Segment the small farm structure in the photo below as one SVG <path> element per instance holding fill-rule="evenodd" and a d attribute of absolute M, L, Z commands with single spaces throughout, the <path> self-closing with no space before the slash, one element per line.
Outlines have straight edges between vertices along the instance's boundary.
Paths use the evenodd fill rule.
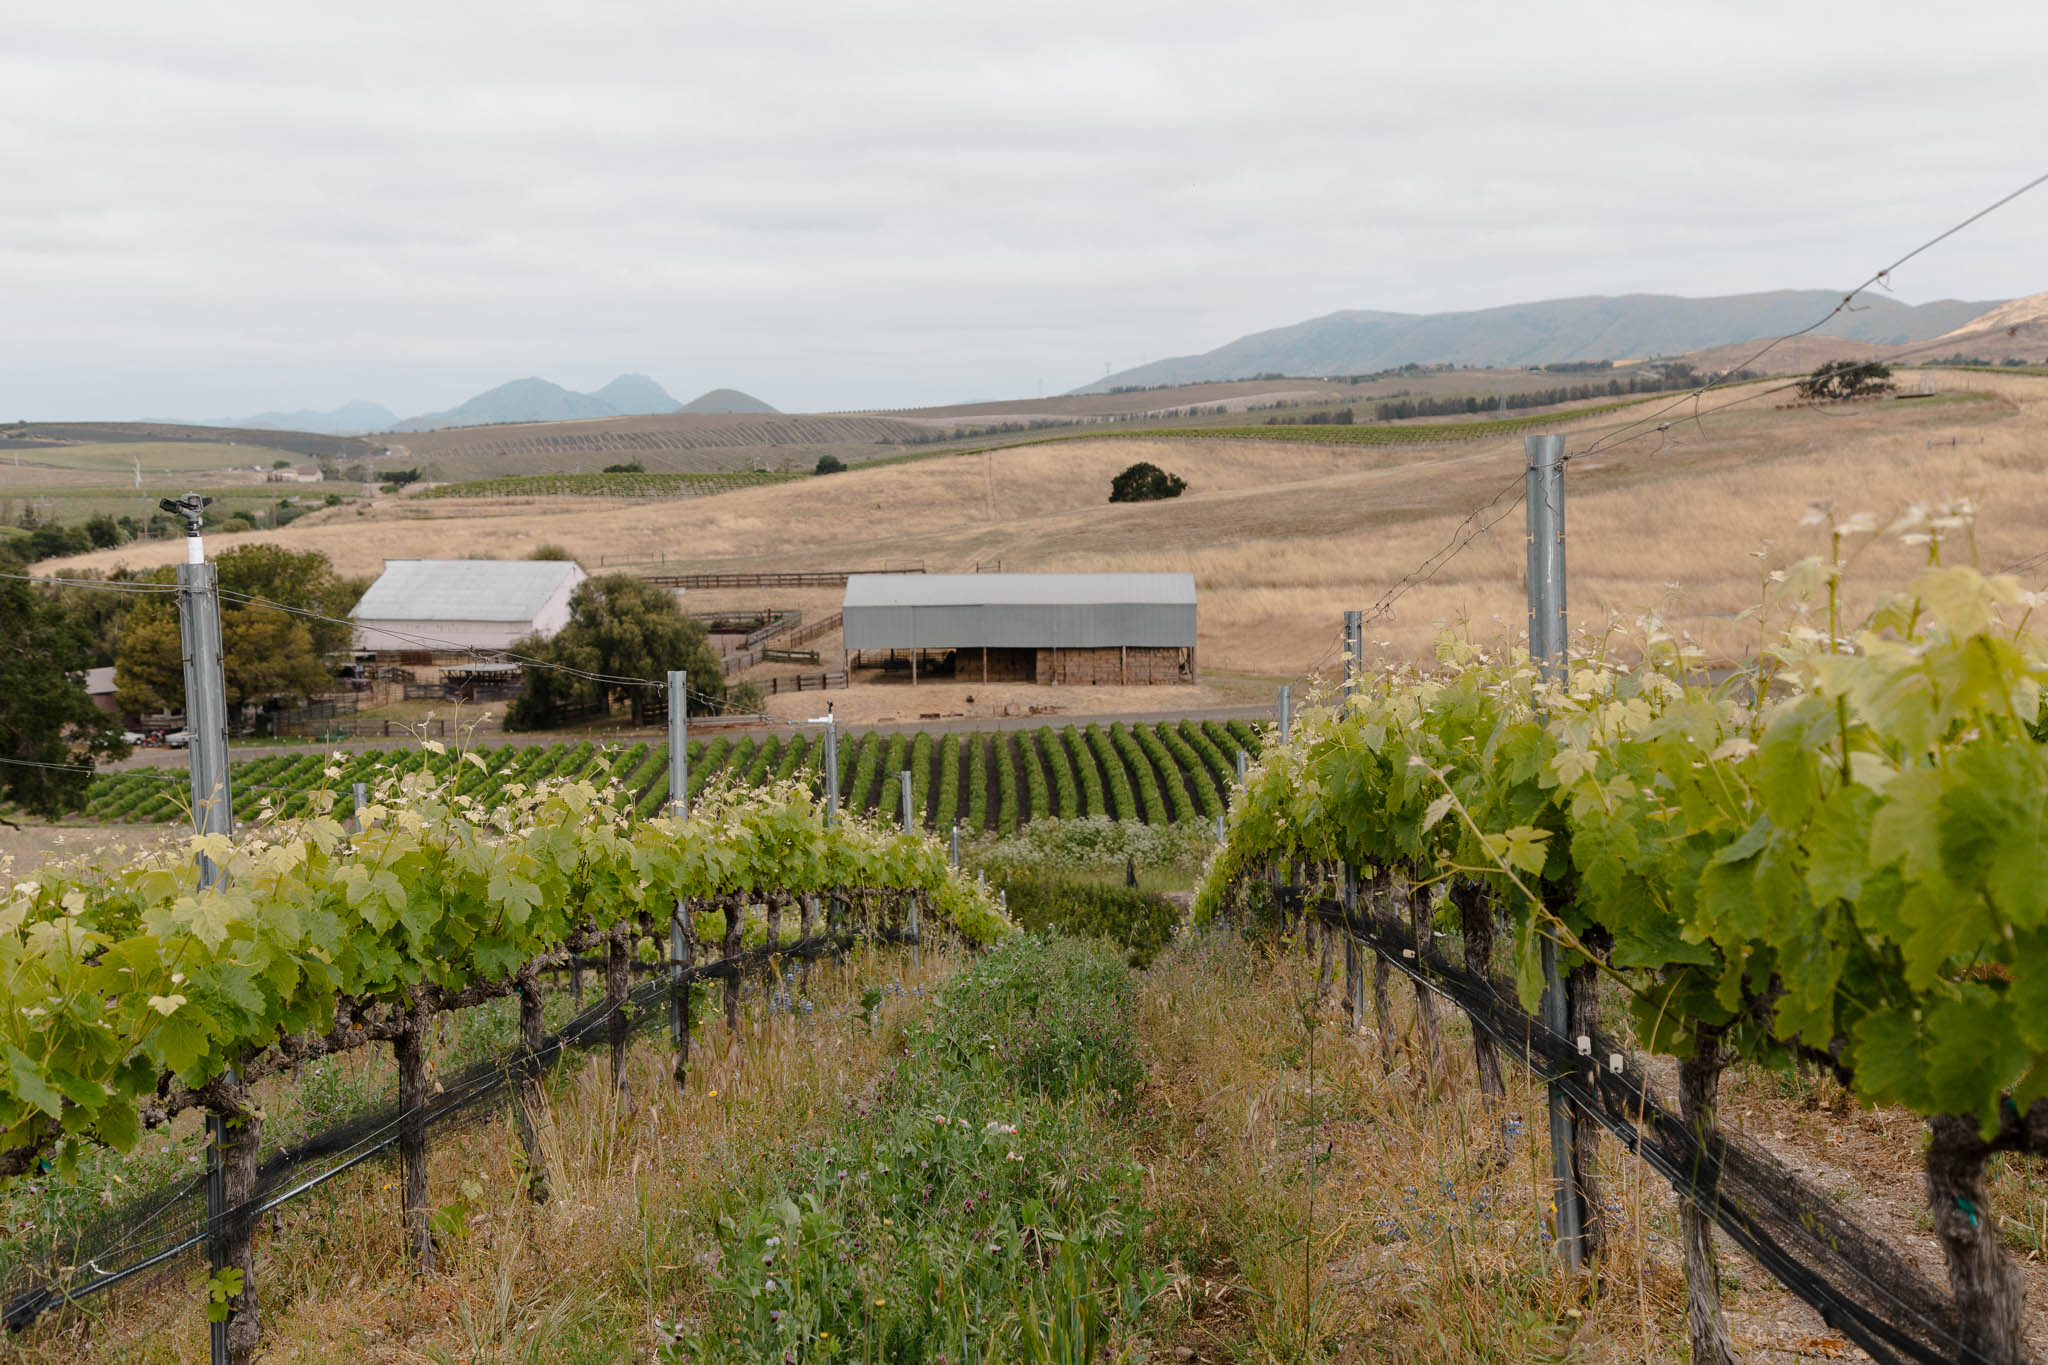
<path fill-rule="evenodd" d="M 857 575 L 848 579 L 842 612 L 844 645 L 854 666 L 873 663 L 875 654 L 885 655 L 883 666 L 904 669 L 912 682 L 933 674 L 971 680 L 1093 685 L 1192 683 L 1196 677 L 1196 590 L 1188 573 L 975 574 Z"/>
<path fill-rule="evenodd" d="M 352 610 L 356 651 L 395 655 L 430 655 L 510 647 L 515 641 L 532 636 L 551 637 L 568 623 L 570 597 L 587 576 L 573 561 L 387 560 L 382 574 Z"/>

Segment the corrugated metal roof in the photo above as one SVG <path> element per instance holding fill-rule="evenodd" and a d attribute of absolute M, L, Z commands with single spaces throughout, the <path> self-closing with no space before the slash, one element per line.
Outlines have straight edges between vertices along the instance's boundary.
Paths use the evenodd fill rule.
<path fill-rule="evenodd" d="M 858 575 L 849 579 L 844 601 L 842 639 L 848 650 L 915 648 L 1096 648 L 1131 646 L 1191 648 L 1196 644 L 1197 608 L 1193 576 L 1185 573 L 1093 574 Z"/>
<path fill-rule="evenodd" d="M 1191 573 L 1062 573 L 996 574 L 855 574 L 848 579 L 844 605 L 848 607 L 1056 605 L 1061 606 L 1124 605 L 1193 605 L 1196 601 L 1195 584 Z"/>
<path fill-rule="evenodd" d="M 350 616 L 356 620 L 487 621 L 531 621 L 564 585 L 586 577 L 581 567 L 570 561 L 416 560 L 387 560 L 385 570 L 352 610 Z"/>

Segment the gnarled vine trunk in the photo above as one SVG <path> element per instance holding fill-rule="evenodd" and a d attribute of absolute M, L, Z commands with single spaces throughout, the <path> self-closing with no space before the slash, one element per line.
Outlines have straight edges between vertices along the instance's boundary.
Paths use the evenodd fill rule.
<path fill-rule="evenodd" d="M 422 1111 L 428 1097 L 428 1087 L 425 1045 L 431 1014 L 424 1005 L 410 1008 L 404 1025 L 391 1044 L 399 1075 L 399 1105 L 402 1117 L 398 1144 L 401 1170 L 402 1245 L 416 1275 L 428 1274 L 437 1267 L 428 1200 L 426 1125 Z"/>
<path fill-rule="evenodd" d="M 727 898 L 725 905 L 725 930 L 722 943 L 722 955 L 729 960 L 737 957 L 742 948 L 745 904 L 738 896 Z M 737 970 L 722 977 L 726 1020 L 729 1030 L 737 1031 L 739 1023 L 741 981 Z"/>
<path fill-rule="evenodd" d="M 678 974 L 672 988 L 671 1012 L 672 1036 L 675 1049 L 672 1078 L 679 1089 L 687 1085 L 692 1042 L 694 987 L 684 974 L 696 963 L 697 936 L 694 916 L 686 905 L 679 903 L 675 915 L 681 931 L 672 934 L 672 950 L 676 960 L 672 969 Z"/>
<path fill-rule="evenodd" d="M 1444 1070 L 1440 1031 L 1436 1014 L 1434 993 L 1419 977 L 1414 983 L 1417 1011 L 1423 1037 L 1425 1074 L 1421 1079 L 1424 1085 L 1433 1091 L 1443 1076 Z M 1430 887 L 1410 884 L 1405 889 L 1412 934 L 1418 961 L 1430 944 L 1433 918 Z"/>
<path fill-rule="evenodd" d="M 1491 981 L 1495 928 L 1491 903 L 1486 889 L 1477 882 L 1454 882 L 1449 894 L 1459 913 L 1464 963 L 1467 970 L 1482 981 Z M 1472 1031 L 1475 1070 L 1484 1108 L 1489 1112 L 1499 1111 L 1505 1103 L 1506 1089 L 1497 1046 L 1492 1035 L 1475 1024 Z"/>
<path fill-rule="evenodd" d="M 2024 1281 L 2000 1245 L 1997 1229 L 1986 1199 L 1985 1169 L 1993 1149 L 1981 1136 L 1973 1118 L 1948 1114 L 1929 1120 L 1931 1138 L 1926 1157 L 1927 1188 L 1935 1230 L 1942 1243 L 1963 1343 L 1992 1365 L 2028 1365 L 2036 1359 L 2023 1340 Z"/>
<path fill-rule="evenodd" d="M 1384 1073 L 1391 1074 L 1395 1068 L 1396 1043 L 1391 1006 L 1391 965 L 1383 954 L 1373 952 L 1372 989 L 1374 1013 Z M 1383 870 L 1371 883 L 1367 897 L 1367 913 L 1384 924 L 1391 919 L 1390 902 L 1393 895 L 1392 874 Z"/>
<path fill-rule="evenodd" d="M 1714 1239 L 1715 1225 L 1710 1205 L 1718 1190 L 1701 1190 L 1705 1205 L 1692 1199 L 1682 1199 L 1680 1207 L 1686 1289 L 1688 1333 L 1693 1365 L 1735 1365 L 1735 1356 L 1720 1302 L 1718 1257 Z M 1681 1119 L 1699 1142 L 1703 1155 L 1718 1150 L 1717 1095 L 1723 1060 L 1718 1039 L 1703 1038 L 1697 1042 L 1694 1055 L 1678 1062 L 1678 1088 Z"/>
<path fill-rule="evenodd" d="M 1572 1108 L 1572 1161 L 1574 1182 L 1578 1190 L 1583 1214 L 1583 1252 L 1588 1263 L 1598 1258 L 1606 1245 L 1605 1214 L 1597 1166 L 1600 1126 L 1594 1115 L 1574 1104 Z M 1599 979 L 1597 967 L 1588 961 L 1571 970 L 1565 982 L 1569 1035 L 1573 1040 L 1596 1037 L 1598 1031 Z M 1591 1071 L 1604 1062 L 1598 1056 L 1582 1058 L 1582 1068 L 1589 1083 L 1596 1081 Z"/>
<path fill-rule="evenodd" d="M 627 1006 L 630 993 L 630 961 L 631 927 L 621 924 L 608 935 L 606 963 L 605 994 L 609 1015 L 610 1060 L 612 1084 L 622 1101 L 629 1101 L 629 1086 L 626 1069 L 631 1030 Z"/>
<path fill-rule="evenodd" d="M 550 1196 L 549 1181 L 539 1136 L 544 1112 L 543 1070 L 539 1055 L 545 1040 L 544 1000 L 532 971 L 521 973 L 518 991 L 521 1050 L 516 1111 L 522 1158 L 526 1168 L 527 1199 L 536 1204 L 546 1203 Z"/>
<path fill-rule="evenodd" d="M 222 1087 L 224 1102 L 216 1112 L 221 1120 L 221 1163 L 226 1208 L 239 1209 L 255 1198 L 263 1122 L 261 1112 L 250 1104 L 247 1089 L 236 1080 Z M 241 1272 L 241 1291 L 227 1300 L 226 1335 L 230 1365 L 249 1365 L 256 1360 L 261 1335 L 253 1251 L 255 1218 L 243 1212 L 229 1218 L 222 1228 L 223 1268 Z"/>

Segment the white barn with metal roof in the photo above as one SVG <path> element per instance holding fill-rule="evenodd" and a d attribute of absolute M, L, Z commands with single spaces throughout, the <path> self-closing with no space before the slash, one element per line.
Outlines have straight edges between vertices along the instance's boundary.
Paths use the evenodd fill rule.
<path fill-rule="evenodd" d="M 1194 680 L 1198 601 L 1193 576 L 1187 573 L 875 574 L 849 577 L 842 609 L 844 642 L 849 652 L 908 655 L 913 678 L 931 654 L 964 678 L 1029 680 L 1041 683 L 1164 683 Z"/>
<path fill-rule="evenodd" d="M 469 649 L 502 649 L 530 636 L 552 637 L 568 623 L 570 597 L 587 576 L 580 566 L 570 561 L 386 560 L 383 573 L 351 611 L 357 651 L 455 651 Z"/>

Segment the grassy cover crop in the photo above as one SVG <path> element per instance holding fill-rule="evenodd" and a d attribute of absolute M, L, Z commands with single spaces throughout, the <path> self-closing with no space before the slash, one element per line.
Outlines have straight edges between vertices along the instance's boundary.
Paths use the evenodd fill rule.
<path fill-rule="evenodd" d="M 720 1224 L 720 1273 L 712 1287 L 710 1320 L 666 1350 L 665 1361 L 1091 1361 L 1122 1358 L 1141 1312 L 1165 1278 L 1144 1263 L 1141 1171 L 1114 1120 L 1129 1111 L 1143 1075 L 1134 1030 L 1136 988 L 1128 968 L 1101 947 L 1057 939 L 1000 947 L 946 986 L 932 1012 L 908 1030 L 904 1058 L 873 1101 L 796 1159 L 785 1182 Z"/>

